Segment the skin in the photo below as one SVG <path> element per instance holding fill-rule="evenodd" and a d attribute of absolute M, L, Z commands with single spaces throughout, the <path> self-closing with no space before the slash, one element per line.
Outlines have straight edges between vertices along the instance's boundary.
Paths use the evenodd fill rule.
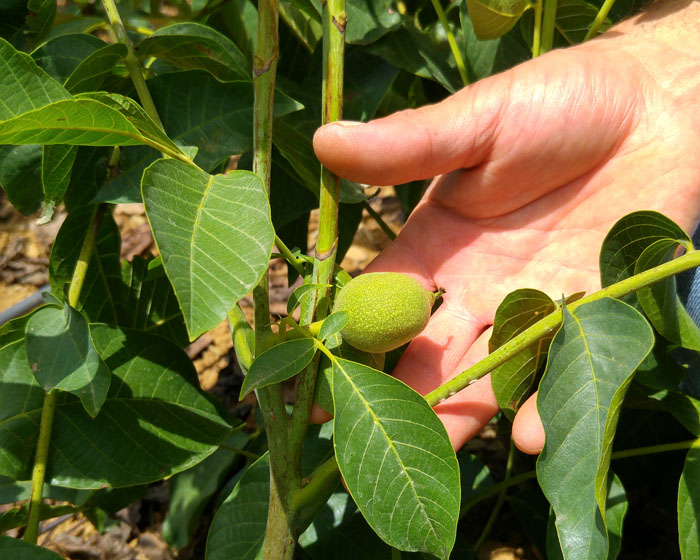
<path fill-rule="evenodd" d="M 563 294 L 600 289 L 598 251 L 607 231 L 623 214 L 642 209 L 660 210 L 691 234 L 700 218 L 700 2 L 661 2 L 586 44 L 552 52 L 463 89 L 439 104 L 402 112 L 367 123 L 332 123 L 317 130 L 313 144 L 320 162 L 342 177 L 373 185 L 389 185 L 436 177 L 396 240 L 366 270 L 410 273 L 430 290 L 445 289 L 444 302 L 423 333 L 410 344 L 394 374 L 424 394 L 484 357 L 496 307 L 509 292 L 522 287 L 538 288 L 557 300 Z M 435 407 L 457 449 L 482 428 L 498 410 L 488 376 Z M 527 453 L 538 453 L 545 443 L 534 395 L 521 408 L 512 426 L 515 445 Z M 311 418 L 319 422 L 327 417 L 317 408 Z"/>

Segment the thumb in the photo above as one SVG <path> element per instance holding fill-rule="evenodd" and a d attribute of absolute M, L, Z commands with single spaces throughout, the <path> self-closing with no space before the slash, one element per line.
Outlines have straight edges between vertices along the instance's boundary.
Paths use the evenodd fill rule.
<path fill-rule="evenodd" d="M 391 185 L 428 178 L 462 168 L 474 167 L 485 158 L 490 151 L 499 117 L 502 97 L 509 90 L 501 83 L 505 78 L 501 75 L 471 85 L 437 104 L 403 111 L 366 123 L 343 121 L 328 124 L 318 129 L 314 137 L 314 150 L 321 163 L 338 175 L 357 182 L 375 185 Z"/>

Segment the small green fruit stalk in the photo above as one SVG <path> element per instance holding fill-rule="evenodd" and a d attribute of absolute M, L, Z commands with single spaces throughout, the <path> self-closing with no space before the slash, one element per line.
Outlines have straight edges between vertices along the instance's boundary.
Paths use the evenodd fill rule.
<path fill-rule="evenodd" d="M 365 352 L 378 353 L 387 352 L 401 346 L 416 337 L 426 326 L 430 317 L 432 307 L 439 293 L 434 293 L 427 290 L 414 278 L 400 273 L 390 272 L 379 272 L 360 275 L 344 285 L 337 295 L 333 311 L 347 310 L 350 315 L 349 321 L 341 332 L 344 340 L 354 347 Z"/>

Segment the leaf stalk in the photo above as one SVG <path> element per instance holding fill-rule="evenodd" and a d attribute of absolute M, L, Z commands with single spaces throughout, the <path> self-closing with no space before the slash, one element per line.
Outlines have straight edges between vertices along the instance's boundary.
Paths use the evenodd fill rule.
<path fill-rule="evenodd" d="M 128 71 L 144 109 L 152 120 L 163 130 L 163 125 L 161 121 L 142 72 L 142 67 L 134 52 L 133 47 L 114 0 L 101 0 L 110 25 L 118 41 L 127 47 L 127 54 L 125 62 Z"/>

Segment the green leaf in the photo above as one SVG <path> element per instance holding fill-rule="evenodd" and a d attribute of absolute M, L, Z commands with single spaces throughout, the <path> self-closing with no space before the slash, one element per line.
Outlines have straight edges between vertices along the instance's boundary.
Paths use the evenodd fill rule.
<path fill-rule="evenodd" d="M 622 545 L 622 533 L 624 521 L 628 508 L 628 503 L 625 489 L 620 479 L 616 474 L 611 472 L 609 477 L 606 504 L 606 512 L 605 514 L 609 540 L 608 559 L 614 560 L 618 555 Z"/>
<path fill-rule="evenodd" d="M 306 47 L 312 53 L 322 36 L 322 27 L 320 21 L 320 15 L 314 8 L 311 2 L 306 0 L 282 0 L 279 4 L 279 10 L 281 19 L 287 24 L 294 34 Z"/>
<path fill-rule="evenodd" d="M 682 560 L 690 560 L 700 557 L 700 448 L 696 444 L 687 453 L 682 475 L 680 479 L 678 495 L 678 520 L 680 551 Z"/>
<path fill-rule="evenodd" d="M 346 311 L 338 311 L 328 316 L 323 322 L 318 336 L 319 340 L 323 341 L 335 334 L 340 332 L 347 323 L 349 319 L 349 313 Z"/>
<path fill-rule="evenodd" d="M 258 177 L 250 172 L 235 171 L 225 175 L 212 176 L 191 166 L 172 159 L 162 159 L 149 166 L 144 173 L 142 189 L 146 211 L 167 274 L 179 300 L 191 340 L 219 324 L 235 303 L 253 288 L 267 268 L 274 240 L 274 234 L 265 187 Z"/>
<path fill-rule="evenodd" d="M 406 22 L 404 25 L 393 31 L 368 47 L 369 51 L 396 66 L 416 75 L 436 81 L 452 93 L 461 88 L 462 83 L 447 42 L 443 40 L 444 35 L 440 24 L 434 25 L 426 30 L 420 30 L 411 22 Z"/>
<path fill-rule="evenodd" d="M 524 12 L 533 5 L 526 0 L 465 0 L 475 34 L 479 40 L 495 39 L 504 35 L 515 25 Z"/>
<path fill-rule="evenodd" d="M 96 245 L 89 262 L 84 282 L 76 308 L 87 317 L 89 321 L 120 324 L 117 305 L 125 296 L 120 267 L 121 239 L 117 225 L 109 212 L 104 213 L 96 238 Z M 83 207 L 69 213 L 61 227 L 53 244 L 49 261 L 49 274 L 52 293 L 63 302 L 67 297 L 67 292 L 85 237 L 94 234 L 88 229 L 96 207 Z"/>
<path fill-rule="evenodd" d="M 88 33 L 71 33 L 51 39 L 32 52 L 31 56 L 39 67 L 46 71 L 54 79 L 63 84 L 81 63 L 85 59 L 98 50 L 106 46 L 106 43 L 97 37 Z"/>
<path fill-rule="evenodd" d="M 98 90 L 102 85 L 105 78 L 111 74 L 116 64 L 127 56 L 127 47 L 121 43 L 113 43 L 102 47 L 85 57 L 71 73 L 64 82 L 64 87 L 73 94 Z"/>
<path fill-rule="evenodd" d="M 47 35 L 53 24 L 57 13 L 57 3 L 53 0 L 29 0 L 27 4 L 27 15 L 25 20 L 27 29 L 24 33 L 35 43 L 40 41 Z"/>
<path fill-rule="evenodd" d="M 528 397 L 538 371 L 546 359 L 547 351 L 554 333 L 542 338 L 491 372 L 491 381 L 494 393 L 501 409 L 511 421 L 524 400 Z M 489 352 L 492 352 L 556 309 L 556 305 L 545 293 L 532 289 L 521 289 L 509 294 L 499 306 L 495 314 L 493 331 L 489 343 Z"/>
<path fill-rule="evenodd" d="M 574 45 L 582 42 L 599 11 L 599 7 L 584 0 L 558 0 L 557 7 L 555 25 L 556 30 L 563 36 L 567 43 Z M 606 31 L 612 25 L 610 20 L 606 18 L 598 33 Z"/>
<path fill-rule="evenodd" d="M 124 145 L 135 145 L 148 143 L 148 139 L 119 112 L 101 103 L 89 98 L 79 98 L 59 101 L 0 122 L 0 144 L 64 144 L 101 146 Z"/>
<path fill-rule="evenodd" d="M 647 247 L 660 239 L 688 240 L 688 236 L 679 226 L 660 213 L 651 211 L 640 211 L 629 214 L 618 221 L 608 233 L 601 248 L 600 258 L 601 284 L 604 288 L 633 275 L 637 261 Z M 633 294 L 621 298 L 628 303 L 635 304 L 638 298 Z"/>
<path fill-rule="evenodd" d="M 424 399 L 412 389 L 396 379 L 363 365 L 337 358 L 334 362 L 332 390 L 335 408 L 334 445 L 340 470 L 351 494 L 368 523 L 387 544 L 401 550 L 429 552 L 443 559 L 448 558 L 456 537 L 456 527 L 459 510 L 459 467 L 444 426 Z"/>
<path fill-rule="evenodd" d="M 259 560 L 262 556 L 267 519 L 270 488 L 270 474 L 269 455 L 267 453 L 249 467 L 214 517 L 208 534 L 205 560 Z"/>
<path fill-rule="evenodd" d="M 114 149 L 107 147 L 94 147 L 80 146 L 73 167 L 69 184 L 64 197 L 65 208 L 70 212 L 82 206 L 93 204 L 93 200 L 98 191 L 108 174 L 110 156 Z"/>
<path fill-rule="evenodd" d="M 677 293 L 675 276 L 662 281 L 637 291 L 637 297 L 642 308 L 652 324 L 658 332 L 668 340 L 681 346 L 696 351 L 700 351 L 700 330 L 683 306 Z M 660 239 L 649 245 L 642 253 L 635 264 L 635 274 L 636 274 L 672 260 L 678 247 L 678 241 L 671 239 Z"/>
<path fill-rule="evenodd" d="M 136 255 L 131 263 L 123 262 L 122 267 L 122 279 L 125 284 L 126 294 L 116 301 L 120 326 L 160 335 L 183 348 L 190 343 L 181 311 L 173 290 L 165 274 L 162 262 L 158 258 L 156 266 L 151 266 L 157 259 L 147 260 Z"/>
<path fill-rule="evenodd" d="M 92 325 L 91 336 L 97 351 L 112 373 L 112 381 L 107 398 L 99 414 L 93 419 L 87 414 L 77 398 L 67 393 L 58 397 L 47 470 L 47 482 L 55 485 L 82 488 L 118 487 L 149 483 L 164 478 L 193 466 L 215 451 L 220 441 L 229 433 L 230 428 L 211 399 L 201 391 L 192 363 L 183 351 L 160 337 L 103 325 Z M 29 367 L 24 341 L 16 338 L 23 321 L 13 322 L 0 332 L 0 399 L 3 403 L 0 416 L 0 473 L 18 480 L 30 479 L 44 394 Z"/>
<path fill-rule="evenodd" d="M 195 23 L 176 23 L 159 29 L 136 46 L 135 50 L 141 58 L 155 56 L 186 69 L 201 69 L 205 70 L 221 81 L 230 81 L 238 79 L 249 79 L 252 74 L 252 68 L 249 62 L 234 43 L 224 35 L 207 26 Z"/>
<path fill-rule="evenodd" d="M 478 40 L 473 25 L 468 15 L 466 2 L 461 2 L 460 7 L 460 16 L 462 31 L 462 52 L 468 68 L 468 75 L 473 82 L 487 77 L 510 68 L 531 58 L 531 50 L 522 39 L 519 29 L 514 29 L 499 38 L 487 40 Z"/>
<path fill-rule="evenodd" d="M 69 392 L 79 397 L 89 415 L 95 417 L 105 401 L 110 384 L 110 371 L 101 359 L 93 345 L 88 324 L 84 317 L 76 310 L 65 303 L 62 309 L 56 306 L 46 306 L 36 311 L 27 323 L 26 350 L 28 359 L 37 381 L 48 392 L 55 389 Z"/>
<path fill-rule="evenodd" d="M 77 146 L 55 145 L 44 145 L 42 151 L 41 178 L 43 186 L 44 200 L 44 204 L 53 207 L 61 202 L 66 191 L 70 183 L 71 173 L 77 154 Z"/>
<path fill-rule="evenodd" d="M 343 114 L 345 119 L 361 121 L 368 121 L 374 117 L 381 102 L 394 81 L 399 71 L 395 66 L 378 57 L 372 56 L 363 50 L 349 50 L 345 59 L 344 76 L 344 91 Z"/>
<path fill-rule="evenodd" d="M 0 185 L 3 189 L 8 199 L 17 210 L 25 215 L 30 215 L 38 210 L 44 197 L 42 181 L 42 145 L 33 145 L 13 146 L 0 146 Z"/>
<path fill-rule="evenodd" d="M 340 335 L 331 335 L 325 342 L 325 346 L 331 350 L 333 354 L 344 359 L 366 365 L 375 370 L 383 371 L 385 363 L 385 354 L 375 354 L 364 352 L 353 347 L 343 340 Z M 315 402 L 332 415 L 334 410 L 331 386 L 333 371 L 332 361 L 323 353 L 320 358 L 315 397 Z"/>
<path fill-rule="evenodd" d="M 0 38 L 0 100 L 0 122 L 4 121 L 52 103 L 70 98 L 70 94 L 44 71 L 40 69 L 29 55 L 16 50 L 4 39 Z"/>
<path fill-rule="evenodd" d="M 623 398 L 635 370 L 651 350 L 654 342 L 653 332 L 646 321 L 635 309 L 620 301 L 606 298 L 580 306 L 572 313 L 565 307 L 562 326 L 552 341 L 546 371 L 540 383 L 537 406 L 546 434 L 545 446 L 537 462 L 538 480 L 556 515 L 556 526 L 562 550 L 567 560 L 582 558 L 605 558 L 608 548 L 608 535 L 603 518 L 606 506 L 607 483 L 612 443 Z"/>
<path fill-rule="evenodd" d="M 61 556 L 50 550 L 26 542 L 22 540 L 13 538 L 8 536 L 0 535 L 0 555 L 4 558 L 13 558 L 25 560 L 62 560 Z"/>
<path fill-rule="evenodd" d="M 237 458 L 237 454 L 228 449 L 221 448 L 197 465 L 186 471 L 179 473 L 169 480 L 169 506 L 167 515 L 162 525 L 161 532 L 167 543 L 178 549 L 186 547 L 194 535 L 205 507 L 220 487 Z M 245 446 L 248 436 L 245 432 L 238 431 L 222 443 L 237 448 L 241 448 Z"/>
<path fill-rule="evenodd" d="M 242 82 L 220 83 L 206 72 L 194 70 L 158 76 L 146 81 L 166 131 L 171 139 L 179 145 L 195 146 L 199 148 L 195 163 L 204 170 L 210 172 L 232 155 L 244 153 L 252 148 L 253 138 L 253 87 L 250 81 Z M 122 172 L 118 177 L 109 180 L 98 197 L 99 201 L 120 202 L 141 202 L 140 183 L 144 169 L 159 157 L 157 152 L 150 148 L 139 146 L 122 148 L 119 167 Z M 280 92 L 276 92 L 274 114 L 279 116 L 301 109 L 302 105 Z"/>
<path fill-rule="evenodd" d="M 17 48 L 26 49 L 40 41 L 46 36 L 54 21 L 57 10 L 57 4 L 55 0 L 4 0 L 0 5 L 0 35 L 14 44 Z"/>
<path fill-rule="evenodd" d="M 299 306 L 304 298 L 315 291 L 331 287 L 331 284 L 303 284 L 295 289 L 290 296 L 287 303 L 287 313 L 291 315 L 295 309 Z"/>
<path fill-rule="evenodd" d="M 346 4 L 347 20 L 345 39 L 347 43 L 358 44 L 368 44 L 375 41 L 400 25 L 403 18 L 398 12 L 391 0 L 348 0 Z"/>
<path fill-rule="evenodd" d="M 251 366 L 243 382 L 240 393 L 240 399 L 250 392 L 261 387 L 280 382 L 290 378 L 308 365 L 314 357 L 316 350 L 316 343 L 314 339 L 308 338 L 300 338 L 281 343 L 267 350 L 257 357 Z"/>

